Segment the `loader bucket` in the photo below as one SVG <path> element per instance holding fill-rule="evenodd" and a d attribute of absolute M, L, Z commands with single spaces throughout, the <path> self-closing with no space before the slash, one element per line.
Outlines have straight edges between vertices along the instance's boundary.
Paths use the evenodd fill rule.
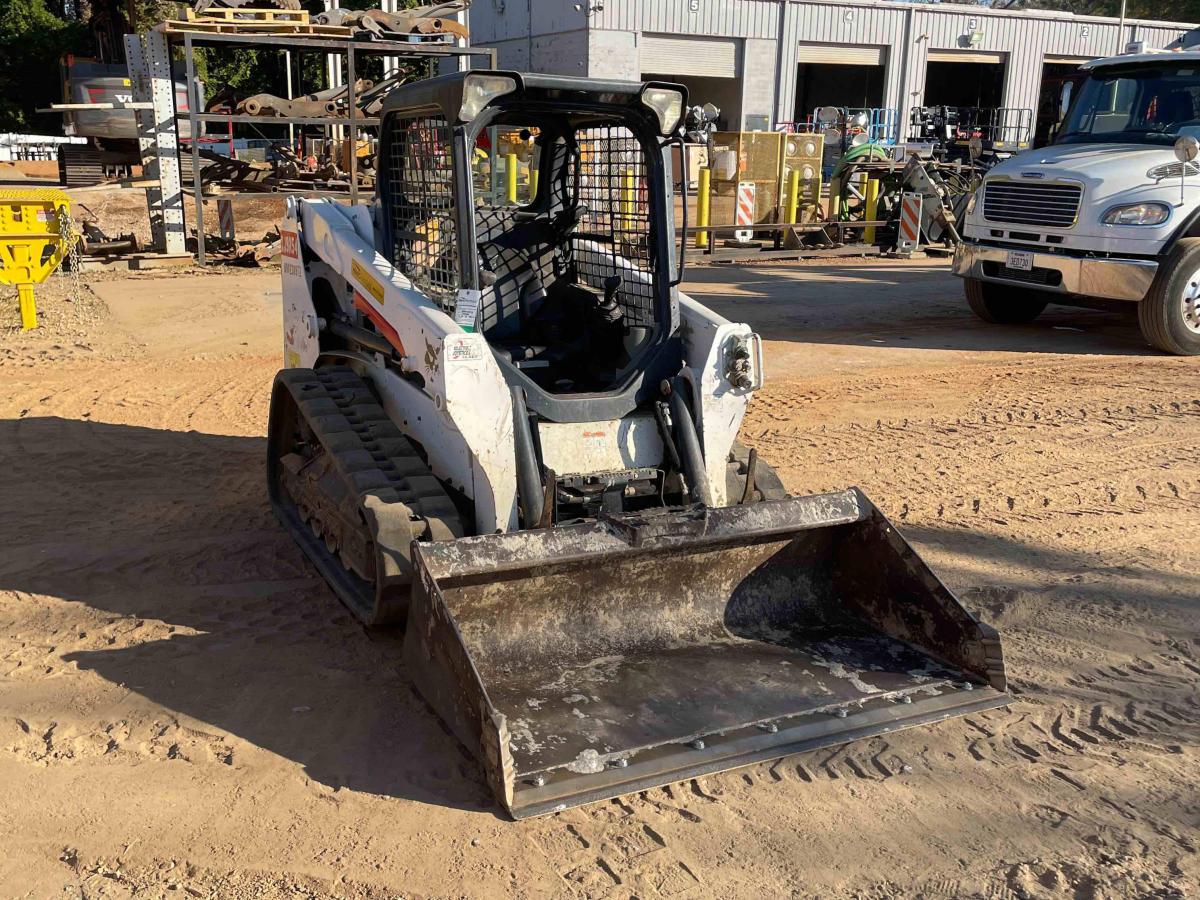
<path fill-rule="evenodd" d="M 420 692 L 480 760 L 499 799 L 515 818 L 538 815 L 687 778 L 1002 705 L 1008 701 L 998 634 L 968 613 L 861 491 L 854 490 L 726 508 L 660 512 L 577 525 L 414 545 L 415 587 L 405 642 L 405 660 Z"/>

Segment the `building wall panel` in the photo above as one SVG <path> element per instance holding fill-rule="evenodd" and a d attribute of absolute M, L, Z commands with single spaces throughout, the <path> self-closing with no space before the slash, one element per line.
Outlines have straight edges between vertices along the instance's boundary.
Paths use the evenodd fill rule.
<path fill-rule="evenodd" d="M 699 0 L 693 10 L 691 0 L 605 0 L 604 9 L 593 17 L 594 27 L 619 30 L 734 37 L 773 38 L 777 36 L 781 4 L 770 0 Z"/>
<path fill-rule="evenodd" d="M 469 13 L 474 43 L 501 48 L 501 63 L 522 68 L 607 77 L 638 78 L 640 70 L 638 44 L 641 33 L 739 37 L 754 48 L 753 90 L 743 94 L 746 103 L 763 104 L 765 82 L 773 82 L 769 100 L 776 121 L 791 121 L 794 113 L 797 48 L 801 41 L 843 46 L 886 47 L 885 102 L 906 114 L 909 108 L 923 103 L 929 49 L 977 48 L 1006 54 L 1005 105 L 1035 108 L 1046 56 L 1088 58 L 1113 54 L 1132 40 L 1144 40 L 1149 47 L 1162 47 L 1176 39 L 1190 26 L 1130 20 L 1122 34 L 1117 22 L 1093 17 L 1077 17 L 1036 11 L 1008 14 L 973 6 L 904 4 L 879 0 L 603 0 L 603 9 L 588 14 L 588 0 L 578 0 L 584 8 L 575 9 L 575 0 L 476 0 Z M 973 30 L 983 34 L 974 45 L 969 38 Z M 516 47 L 525 42 L 524 56 Z"/>

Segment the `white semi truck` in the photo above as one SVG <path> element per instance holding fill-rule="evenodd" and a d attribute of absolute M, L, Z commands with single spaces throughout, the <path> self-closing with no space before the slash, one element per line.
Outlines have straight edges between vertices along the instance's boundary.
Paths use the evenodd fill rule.
<path fill-rule="evenodd" d="M 952 270 L 963 279 L 970 309 L 987 322 L 1013 324 L 1031 322 L 1050 302 L 1085 306 L 1111 300 L 1136 303 L 1143 337 L 1156 348 L 1179 355 L 1200 355 L 1200 159 L 1200 49 L 1132 53 L 1090 62 L 1051 145 L 1017 155 L 992 169 L 970 202 Z"/>

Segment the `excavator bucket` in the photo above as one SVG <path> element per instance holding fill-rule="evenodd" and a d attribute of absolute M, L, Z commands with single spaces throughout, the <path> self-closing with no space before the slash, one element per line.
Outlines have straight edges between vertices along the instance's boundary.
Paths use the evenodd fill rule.
<path fill-rule="evenodd" d="M 515 818 L 533 816 L 746 764 L 1004 705 L 1008 700 L 998 634 L 966 611 L 865 495 L 855 490 L 740 506 L 619 516 L 585 524 L 414 545 L 415 584 L 404 651 L 407 665 L 422 695 L 482 762 L 496 795 Z"/>

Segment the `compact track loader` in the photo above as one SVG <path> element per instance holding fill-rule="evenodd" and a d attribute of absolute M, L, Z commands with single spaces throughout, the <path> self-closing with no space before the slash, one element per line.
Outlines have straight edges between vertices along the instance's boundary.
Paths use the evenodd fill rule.
<path fill-rule="evenodd" d="M 530 816 L 757 761 L 994 707 L 1007 701 L 999 637 L 962 607 L 880 512 L 857 490 L 789 498 L 771 468 L 735 440 L 747 404 L 763 379 L 761 340 L 746 325 L 730 323 L 677 290 L 682 268 L 671 165 L 687 100 L 682 86 L 477 71 L 406 84 L 390 94 L 382 111 L 378 196 L 371 207 L 290 198 L 282 231 L 285 364 L 274 385 L 270 414 L 269 490 L 276 513 L 344 602 L 367 624 L 405 624 L 404 662 L 422 695 L 481 762 L 498 798 L 514 817 Z"/>

